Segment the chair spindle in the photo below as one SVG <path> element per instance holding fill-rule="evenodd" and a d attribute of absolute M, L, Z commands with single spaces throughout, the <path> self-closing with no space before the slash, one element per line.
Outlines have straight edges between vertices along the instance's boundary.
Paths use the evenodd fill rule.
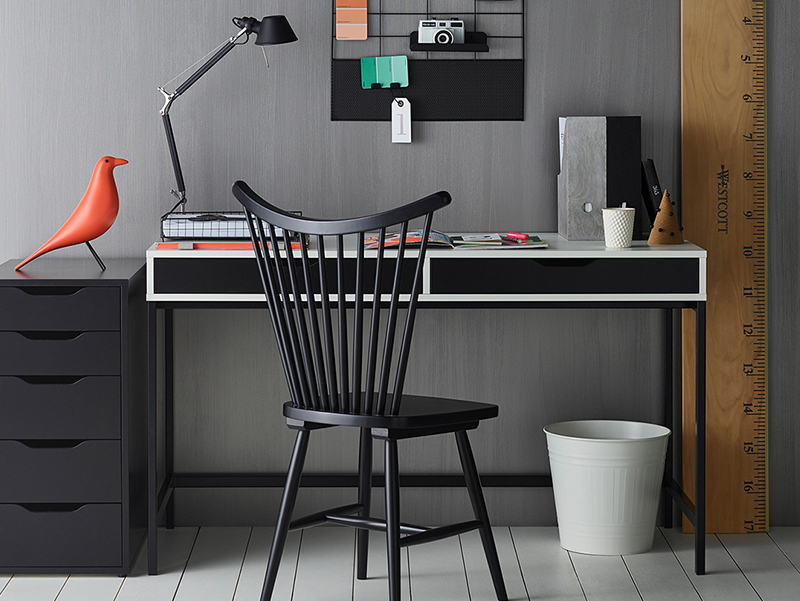
<path fill-rule="evenodd" d="M 404 221 L 401 228 L 400 240 L 396 258 L 395 271 L 390 300 L 384 345 L 384 350 L 376 413 L 384 416 L 388 387 L 396 327 L 403 260 L 406 244 L 406 238 L 408 230 L 408 222 Z"/>
<path fill-rule="evenodd" d="M 342 413 L 350 413 L 349 404 L 348 344 L 347 337 L 346 301 L 344 243 L 344 235 L 340 234 L 337 238 L 337 306 L 339 337 L 339 371 L 340 393 L 340 409 Z"/>
<path fill-rule="evenodd" d="M 381 283 L 384 259 L 386 227 L 380 229 L 379 238 L 379 246 L 376 261 L 376 269 L 371 312 L 370 337 L 367 367 L 367 373 L 364 390 L 365 390 L 364 414 L 373 414 L 373 406 L 378 345 L 380 321 Z"/>
<path fill-rule="evenodd" d="M 360 392 L 361 388 L 363 334 L 363 278 L 365 234 L 359 231 L 357 242 L 356 274 L 355 279 L 354 323 L 353 332 L 353 363 L 351 412 L 356 413 L 365 411 L 361 404 Z"/>
<path fill-rule="evenodd" d="M 400 410 L 400 404 L 402 397 L 402 392 L 410 350 L 419 292 L 422 284 L 422 278 L 423 260 L 418 260 L 416 264 L 411 296 L 406 318 L 400 354 L 398 360 L 392 404 L 389 415 L 398 415 Z M 427 247 L 431 227 L 432 215 L 428 214 L 425 219 L 419 257 L 424 257 Z"/>

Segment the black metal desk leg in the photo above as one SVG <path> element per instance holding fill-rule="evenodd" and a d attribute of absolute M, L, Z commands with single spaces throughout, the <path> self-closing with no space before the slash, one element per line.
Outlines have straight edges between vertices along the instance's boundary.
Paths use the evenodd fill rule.
<path fill-rule="evenodd" d="M 164 354 L 165 370 L 164 374 L 165 386 L 165 449 L 166 477 L 170 483 L 174 475 L 174 351 L 174 314 L 173 309 L 167 307 L 164 311 Z M 165 519 L 168 530 L 174 528 L 174 489 L 168 498 Z"/>
<path fill-rule="evenodd" d="M 674 458 L 675 435 L 673 425 L 674 402 L 673 391 L 673 355 L 674 351 L 673 322 L 673 309 L 669 308 L 665 310 L 665 353 L 664 404 L 664 424 L 672 433 L 668 441 L 665 465 L 669 479 L 673 478 L 675 473 Z M 673 504 L 671 495 L 665 488 L 662 493 L 664 513 L 663 520 L 664 528 L 673 528 Z"/>
<path fill-rule="evenodd" d="M 698 302 L 696 309 L 696 354 L 695 363 L 696 367 L 695 418 L 696 437 L 695 458 L 695 507 L 696 517 L 695 540 L 695 572 L 699 575 L 705 574 L 706 489 L 705 467 L 706 453 L 706 309 L 706 302 Z"/>
<path fill-rule="evenodd" d="M 148 516 L 147 520 L 148 534 L 148 574 L 153 575 L 157 574 L 157 528 L 158 506 L 157 462 L 157 323 L 157 311 L 155 303 L 148 304 L 148 451 Z"/>

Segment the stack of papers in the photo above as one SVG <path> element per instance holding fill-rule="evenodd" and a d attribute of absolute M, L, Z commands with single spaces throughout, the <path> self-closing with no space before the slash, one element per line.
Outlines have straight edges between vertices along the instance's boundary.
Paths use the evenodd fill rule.
<path fill-rule="evenodd" d="M 546 248 L 548 245 L 537 236 L 531 235 L 524 239 L 513 238 L 496 233 L 486 233 L 484 234 L 472 234 L 454 235 L 450 237 L 453 243 L 456 248 L 510 249 L 517 248 Z"/>

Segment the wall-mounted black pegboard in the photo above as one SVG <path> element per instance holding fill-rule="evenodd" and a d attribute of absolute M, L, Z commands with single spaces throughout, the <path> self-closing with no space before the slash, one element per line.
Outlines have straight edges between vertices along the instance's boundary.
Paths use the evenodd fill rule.
<path fill-rule="evenodd" d="M 412 103 L 414 121 L 524 120 L 525 29 L 524 0 L 368 0 L 368 38 L 364 41 L 340 41 L 335 38 L 335 0 L 333 0 L 331 98 L 331 119 L 335 121 L 391 121 L 391 101 L 394 96 L 406 97 Z M 441 45 L 430 51 L 411 50 L 411 33 L 417 31 L 420 19 L 457 17 L 464 22 L 466 32 L 485 32 L 488 51 L 476 52 L 453 52 Z M 409 86 L 398 90 L 381 89 L 365 90 L 361 88 L 360 57 L 403 55 L 408 56 Z"/>

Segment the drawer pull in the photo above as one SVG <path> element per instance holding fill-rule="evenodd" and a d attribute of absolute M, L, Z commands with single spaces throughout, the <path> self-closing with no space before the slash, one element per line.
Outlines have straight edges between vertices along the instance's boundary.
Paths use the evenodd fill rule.
<path fill-rule="evenodd" d="M 78 287 L 68 287 L 32 287 L 16 288 L 29 296 L 71 296 L 79 292 L 84 288 Z"/>
<path fill-rule="evenodd" d="M 32 513 L 69 513 L 77 511 L 85 505 L 81 503 L 20 503 L 19 506 Z"/>
<path fill-rule="evenodd" d="M 530 260 L 532 260 L 543 267 L 556 267 L 560 268 L 569 267 L 584 267 L 594 263 L 595 259 L 581 259 L 559 258 L 549 258 L 537 259 L 535 258 Z"/>
<path fill-rule="evenodd" d="M 19 443 L 31 449 L 64 449 L 75 448 L 84 442 L 84 440 L 64 439 L 50 439 L 48 440 L 20 440 Z"/>
<path fill-rule="evenodd" d="M 77 383 L 84 379 L 84 376 L 12 376 L 30 385 L 72 385 Z"/>
<path fill-rule="evenodd" d="M 55 340 L 59 341 L 74 340 L 81 336 L 85 332 L 55 331 L 23 331 L 18 333 L 25 338 L 31 340 Z"/>

